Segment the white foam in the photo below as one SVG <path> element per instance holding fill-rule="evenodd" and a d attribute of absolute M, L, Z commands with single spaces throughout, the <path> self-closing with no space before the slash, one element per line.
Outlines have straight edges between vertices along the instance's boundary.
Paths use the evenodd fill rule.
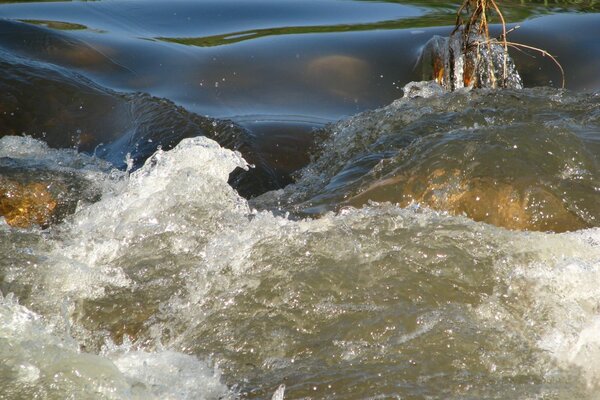
<path fill-rule="evenodd" d="M 219 372 L 208 367 L 206 363 L 202 362 L 195 357 L 171 351 L 161 351 L 152 353 L 141 351 L 127 353 L 113 358 L 114 363 L 127 378 L 139 385 L 143 385 L 155 398 L 164 400 L 193 399 L 201 400 L 208 399 L 223 399 L 227 393 L 227 387 L 220 382 L 220 376 Z"/>
<path fill-rule="evenodd" d="M 536 339 L 538 346 L 549 354 L 564 369 L 579 368 L 588 387 L 597 390 L 600 385 L 600 229 L 591 229 L 574 233 L 557 235 L 534 235 L 519 245 L 523 250 L 536 254 L 535 259 L 527 263 L 514 266 L 509 279 L 515 292 L 528 299 L 522 306 L 526 307 L 524 324 L 532 330 L 526 334 Z M 528 240 L 534 238 L 534 243 Z"/>
<path fill-rule="evenodd" d="M 30 158 L 43 156 L 47 154 L 51 151 L 45 142 L 26 136 L 3 136 L 0 140 L 0 157 L 23 158 Z"/>
<path fill-rule="evenodd" d="M 58 393 L 62 390 L 83 394 L 90 389 L 99 388 L 97 379 L 102 376 L 99 371 L 110 375 L 111 386 L 113 391 L 123 393 L 127 391 L 127 384 L 119 375 L 118 370 L 109 361 L 90 354 L 80 353 L 76 342 L 70 338 L 55 335 L 50 327 L 45 324 L 43 318 L 37 314 L 20 305 L 10 296 L 4 298 L 0 297 L 0 358 L 3 362 L 2 369 L 4 379 L 8 373 L 16 378 L 13 382 L 5 381 L 10 384 L 2 389 L 10 396 L 21 397 L 17 394 L 39 390 L 43 394 L 45 389 L 40 386 L 47 382 L 54 386 Z M 89 389 L 79 386 L 83 383 L 89 384 Z M 38 389 L 34 388 L 39 385 Z"/>
<path fill-rule="evenodd" d="M 98 355 L 81 352 L 76 342 L 66 335 L 59 336 L 46 324 L 41 316 L 20 305 L 10 295 L 5 298 L 0 295 L 0 358 L 2 362 L 0 368 L 4 384 L 1 394 L 13 398 L 22 398 L 29 395 L 46 397 L 50 394 L 75 398 L 96 398 L 99 394 L 108 399 L 224 399 L 228 394 L 227 387 L 220 382 L 220 373 L 194 357 L 171 351 L 149 353 L 140 351 Z M 7 376 L 11 376 L 13 380 L 6 380 Z"/>
<path fill-rule="evenodd" d="M 170 152 L 160 150 L 151 157 L 142 168 L 132 174 L 123 187 L 117 184 L 99 202 L 80 209 L 61 230 L 56 246 L 47 259 L 45 288 L 60 298 L 67 296 L 75 298 L 94 298 L 104 295 L 104 287 L 130 287 L 133 283 L 117 260 L 131 251 L 131 246 L 140 245 L 158 235 L 168 232 L 172 233 L 168 251 L 178 253 L 188 248 L 193 249 L 219 225 L 227 219 L 226 214 L 232 214 L 233 221 L 250 212 L 246 203 L 227 183 L 228 175 L 236 167 L 246 168 L 246 164 L 239 154 L 222 148 L 212 140 L 202 137 L 184 140 Z M 153 243 L 145 252 L 150 253 L 156 249 Z"/>
<path fill-rule="evenodd" d="M 109 171 L 111 167 L 109 162 L 78 152 L 73 149 L 55 149 L 51 148 L 44 142 L 28 136 L 4 136 L 0 138 L 0 158 L 6 157 L 15 160 L 19 160 L 21 163 L 41 165 L 44 169 L 57 171 L 71 170 L 75 169 L 79 174 L 83 171 Z"/>

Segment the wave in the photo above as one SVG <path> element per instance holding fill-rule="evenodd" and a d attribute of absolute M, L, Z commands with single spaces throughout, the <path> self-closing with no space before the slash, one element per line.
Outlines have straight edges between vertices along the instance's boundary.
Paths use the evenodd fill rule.
<path fill-rule="evenodd" d="M 599 183 L 598 134 L 600 130 L 600 103 L 598 94 L 580 94 L 548 88 L 497 91 L 477 90 L 432 95 L 431 88 L 425 86 L 413 94 L 375 111 L 369 111 L 332 125 L 316 135 L 321 137 L 322 145 L 313 162 L 298 173 L 296 184 L 278 192 L 270 192 L 252 203 L 258 208 L 275 208 L 279 203 L 282 210 L 303 215 L 312 215 L 349 206 L 361 206 L 371 201 L 396 203 L 404 207 L 417 204 L 513 229 L 567 231 L 598 226 L 599 209 L 597 200 Z"/>
<path fill-rule="evenodd" d="M 591 398 L 600 381 L 600 369 L 589 360 L 599 347 L 593 335 L 597 290 L 593 287 L 600 253 L 598 228 L 563 234 L 512 231 L 420 207 L 404 207 L 384 203 L 326 213 L 317 219 L 292 220 L 254 209 L 226 183 L 231 170 L 247 165 L 240 156 L 204 137 L 185 139 L 171 151 L 159 151 L 134 173 L 113 177 L 105 171 L 101 200 L 83 205 L 63 223 L 43 231 L 2 228 L 3 292 L 18 295 L 21 305 L 5 305 L 2 327 L 14 331 L 21 320 L 41 320 L 40 336 L 4 335 L 8 345 L 18 348 L 4 376 L 19 374 L 31 384 L 10 386 L 17 397 L 26 396 L 31 385 L 47 391 L 54 387 L 42 355 L 26 349 L 67 340 L 71 350 L 60 351 L 66 373 L 59 374 L 59 386 L 69 393 L 79 393 L 77 372 L 95 387 L 116 388 L 111 398 L 132 398 L 128 388 L 163 395 L 176 387 L 183 398 L 222 396 L 226 384 L 228 396 L 269 396 L 285 381 L 286 396 L 361 397 L 405 395 L 462 398 L 467 394 L 492 398 L 512 393 L 518 397 Z M 219 367 L 217 375 L 199 358 Z M 106 372 L 91 368 L 99 362 Z"/>

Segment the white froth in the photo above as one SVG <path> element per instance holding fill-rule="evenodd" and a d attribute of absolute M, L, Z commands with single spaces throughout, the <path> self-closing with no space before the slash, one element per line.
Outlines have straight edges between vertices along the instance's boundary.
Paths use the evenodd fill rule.
<path fill-rule="evenodd" d="M 45 324 L 43 318 L 17 303 L 10 295 L 5 298 L 0 297 L 0 358 L 2 362 L 3 377 L 8 373 L 15 378 L 4 391 L 15 396 L 26 389 L 30 392 L 41 394 L 45 393 L 41 386 L 36 388 L 38 384 L 52 382 L 53 390 L 58 393 L 62 391 L 89 395 L 104 386 L 110 381 L 111 390 L 115 393 L 127 393 L 127 385 L 111 362 L 98 356 L 79 352 L 77 343 L 69 337 L 55 335 L 51 328 Z"/>
<path fill-rule="evenodd" d="M 3 136 L 0 140 L 0 157 L 23 158 L 29 158 L 43 156 L 51 152 L 46 143 L 28 136 Z"/>
<path fill-rule="evenodd" d="M 530 335 L 537 338 L 538 346 L 549 354 L 562 367 L 568 369 L 579 368 L 588 386 L 595 389 L 600 388 L 600 233 L 600 229 L 592 229 L 585 231 L 559 235 L 548 235 L 549 244 L 540 243 L 544 253 L 538 255 L 537 259 L 529 263 L 516 267 L 512 273 L 511 281 L 523 280 L 518 289 L 531 299 L 526 315 L 529 321 L 524 321 L 531 329 Z"/>
<path fill-rule="evenodd" d="M 157 151 L 142 168 L 132 174 L 124 186 L 104 196 L 102 200 L 78 211 L 67 226 L 66 235 L 50 255 L 45 286 L 59 297 L 68 295 L 77 298 L 95 298 L 103 295 L 105 286 L 127 287 L 133 284 L 116 260 L 125 256 L 133 246 L 140 245 L 158 235 L 170 232 L 169 248 L 175 253 L 196 248 L 199 240 L 210 235 L 214 226 L 204 222 L 203 218 L 213 218 L 220 213 L 231 214 L 236 218 L 249 212 L 246 203 L 227 183 L 229 173 L 236 167 L 246 168 L 246 164 L 239 154 L 222 148 L 216 142 L 203 137 L 185 139 L 171 151 Z M 146 253 L 152 252 L 155 248 L 147 248 Z"/>
<path fill-rule="evenodd" d="M 224 399 L 228 394 L 227 387 L 220 382 L 220 373 L 194 357 L 171 351 L 148 353 L 142 351 L 97 355 L 81 352 L 76 342 L 66 335 L 58 336 L 44 321 L 42 317 L 20 305 L 10 296 L 0 297 L 0 369 L 3 378 L 11 376 L 13 381 L 5 381 L 1 395 L 18 397 L 27 396 L 49 398 L 81 398 L 182 400 L 187 399 Z"/>
<path fill-rule="evenodd" d="M 74 169 L 80 174 L 84 171 L 90 172 L 107 171 L 111 169 L 111 165 L 106 161 L 78 152 L 73 149 L 55 149 L 51 148 L 44 142 L 28 136 L 4 136 L 0 138 L 0 158 L 4 157 L 19 160 L 25 164 L 34 164 L 43 166 L 44 169 L 56 171 L 61 171 Z"/>
<path fill-rule="evenodd" d="M 199 400 L 210 399 L 223 399 L 227 393 L 227 387 L 221 383 L 218 371 L 214 371 L 195 357 L 171 351 L 163 351 L 152 353 L 138 351 L 126 353 L 113 359 L 120 371 L 129 379 L 144 385 L 155 398 L 164 400 L 195 399 Z"/>

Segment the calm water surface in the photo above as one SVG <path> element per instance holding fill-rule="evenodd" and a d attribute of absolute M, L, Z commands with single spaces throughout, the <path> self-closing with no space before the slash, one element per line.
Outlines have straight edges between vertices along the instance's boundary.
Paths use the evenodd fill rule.
<path fill-rule="evenodd" d="M 0 2 L 0 183 L 41 184 L 57 202 L 50 226 L 20 228 L 0 223 L 0 399 L 269 399 L 284 384 L 285 399 L 595 399 L 600 387 L 600 55 L 600 15 L 594 2 L 507 2 L 500 4 L 511 28 L 510 40 L 547 50 L 562 63 L 567 89 L 560 89 L 561 74 L 549 58 L 533 51 L 511 51 L 526 88 L 519 90 L 437 93 L 424 83 L 416 86 L 417 95 L 402 97 L 405 84 L 422 80 L 419 52 L 432 35 L 449 35 L 458 3 L 445 1 L 241 0 L 108 0 L 64 2 Z M 0 211 L 11 199 L 0 186 Z"/>

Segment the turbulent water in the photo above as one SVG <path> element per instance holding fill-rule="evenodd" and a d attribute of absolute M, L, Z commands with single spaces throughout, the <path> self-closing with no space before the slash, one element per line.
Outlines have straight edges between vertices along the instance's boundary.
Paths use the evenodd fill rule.
<path fill-rule="evenodd" d="M 598 195 L 600 189 L 599 166 L 600 97 L 596 94 L 576 94 L 550 89 L 495 90 L 461 91 L 444 94 L 442 88 L 433 83 L 415 83 L 406 86 L 407 95 L 384 108 L 364 113 L 331 126 L 322 132 L 321 144 L 311 164 L 299 172 L 297 182 L 282 190 L 265 194 L 256 204 L 312 214 L 346 205 L 360 206 L 370 201 L 388 201 L 406 206 L 415 203 L 460 214 L 465 213 L 475 219 L 511 228 L 562 231 L 597 226 L 600 213 Z"/>
<path fill-rule="evenodd" d="M 139 1 L 89 2 L 0 5 L 8 19 L 0 19 L 0 211 L 14 192 L 4 191 L 4 181 L 41 185 L 56 203 L 51 220 L 39 227 L 17 227 L 0 217 L 0 399 L 597 399 L 600 386 L 600 87 L 591 71 L 598 66 L 597 14 L 546 16 L 556 24 L 578 22 L 572 33 L 589 52 L 581 65 L 565 59 L 569 89 L 537 88 L 445 92 L 433 82 L 407 82 L 419 78 L 418 49 L 453 22 L 454 5 L 330 1 L 240 4 L 234 2 L 155 2 L 147 9 Z M 513 54 L 525 86 L 546 85 L 558 77 L 539 61 L 534 67 Z M 511 21 L 530 16 L 517 6 L 506 7 Z M 536 39 L 541 17 L 522 30 Z M 564 34 L 561 55 L 577 49 Z M 388 40 L 394 39 L 402 51 L 390 55 Z"/>
<path fill-rule="evenodd" d="M 251 208 L 226 182 L 234 167 L 248 168 L 241 156 L 203 137 L 184 140 L 172 150 L 156 152 L 141 168 L 130 174 L 109 169 L 100 161 L 70 150 L 52 150 L 34 139 L 7 137 L 0 140 L 0 154 L 14 166 L 34 168 L 88 182 L 102 199 L 78 204 L 76 212 L 48 230 L 18 230 L 2 225 L 2 293 L 1 333 L 3 398 L 51 397 L 175 398 L 269 397 L 283 382 L 287 398 L 507 398 L 593 398 L 600 379 L 598 323 L 600 232 L 597 228 L 562 234 L 515 232 L 414 205 L 405 208 L 386 201 L 324 214 L 319 218 L 294 220 Z M 515 162 L 509 154 L 530 147 L 542 154 L 536 161 L 558 169 L 539 178 L 533 164 L 528 179 L 571 187 L 582 215 L 597 216 L 598 177 L 597 140 L 600 109 L 597 95 L 572 95 L 558 91 L 526 90 L 499 93 L 478 92 L 403 99 L 381 110 L 360 115 L 333 127 L 321 157 L 306 167 L 298 184 L 285 190 L 293 196 L 305 196 L 310 192 L 302 182 L 310 181 L 315 191 L 326 195 L 330 189 L 323 176 L 343 176 L 350 187 L 365 177 L 349 179 L 347 170 L 397 169 L 396 163 L 426 162 L 428 152 L 444 146 L 448 169 L 457 161 L 450 152 L 455 140 L 465 163 L 481 153 L 477 171 L 495 170 L 497 161 L 487 153 L 489 145 L 508 171 L 495 173 L 508 175 Z M 486 121 L 484 102 L 501 102 L 507 96 L 518 104 L 531 104 L 525 116 L 507 111 Z M 559 115 L 563 125 L 533 133 L 541 118 L 557 124 L 549 115 Z M 343 199 L 345 187 L 340 182 L 334 192 Z M 380 161 L 384 153 L 393 165 Z M 328 200 L 329 204 L 344 204 L 343 200 Z M 364 129 L 374 122 L 380 129 Z M 426 155 L 413 154 L 421 146 Z"/>

